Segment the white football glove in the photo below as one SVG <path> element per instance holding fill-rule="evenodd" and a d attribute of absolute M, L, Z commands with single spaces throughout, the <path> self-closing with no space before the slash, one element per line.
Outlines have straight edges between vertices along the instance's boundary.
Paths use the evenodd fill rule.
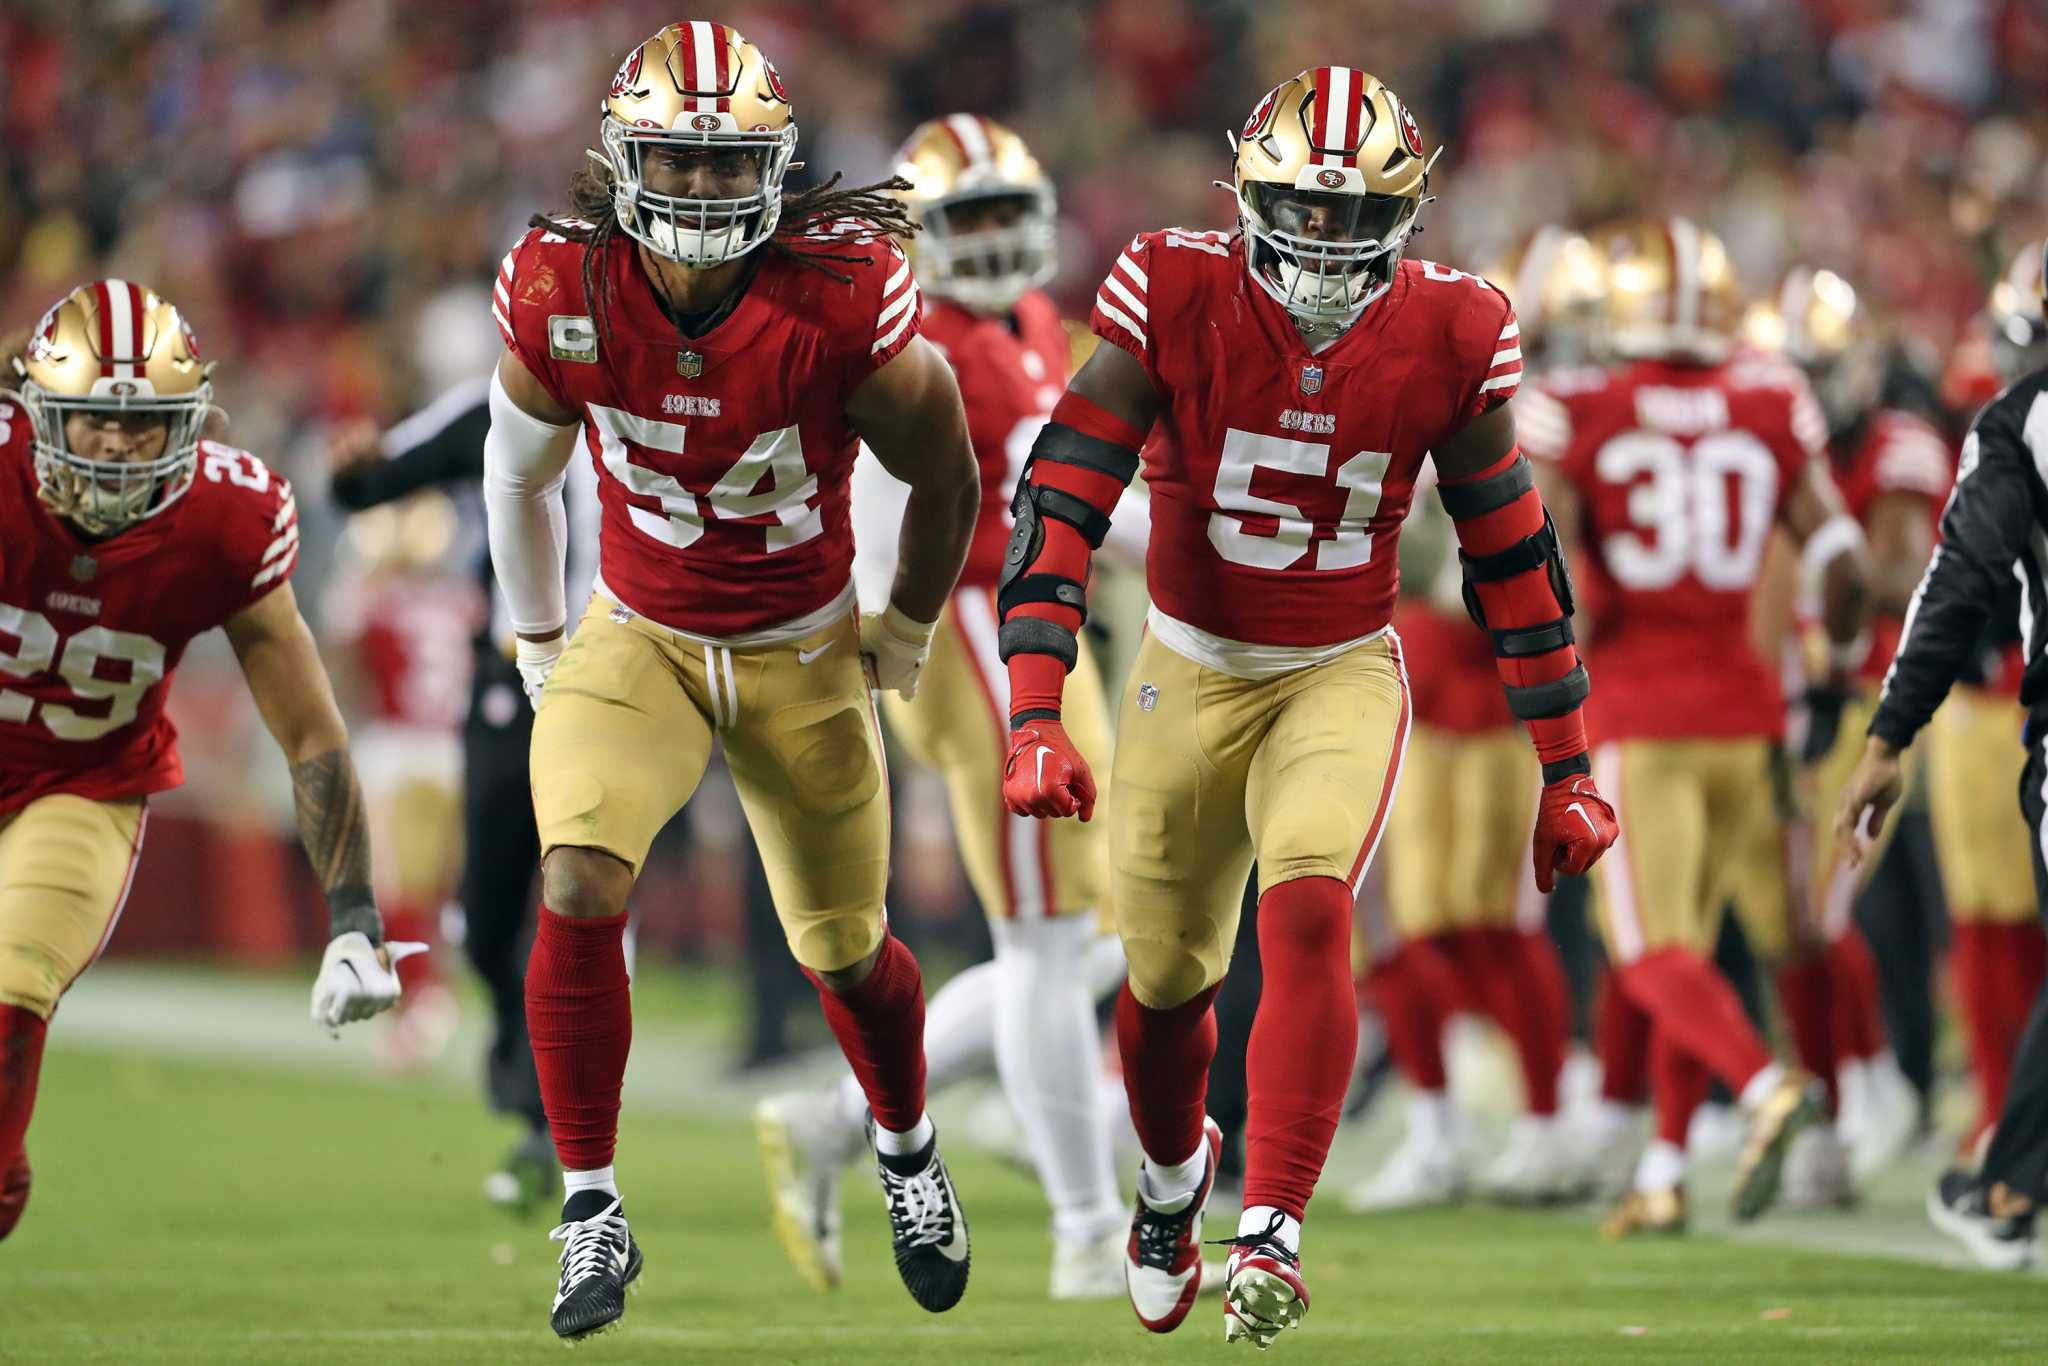
<path fill-rule="evenodd" d="M 936 623 L 920 623 L 891 604 L 885 612 L 864 614 L 860 624 L 860 651 L 870 686 L 877 690 L 893 690 L 908 700 L 916 694 L 919 676 L 928 656 Z"/>
<path fill-rule="evenodd" d="M 417 942 L 389 942 L 380 948 L 372 945 L 364 932 L 352 931 L 336 936 L 328 945 L 312 992 L 310 1014 L 315 1024 L 337 1039 L 341 1025 L 372 1017 L 392 1007 L 400 998 L 400 982 L 394 967 L 405 958 L 426 951 L 429 945 Z"/>
<path fill-rule="evenodd" d="M 517 637 L 515 644 L 515 664 L 522 680 L 522 687 L 531 705 L 537 708 L 543 687 L 566 647 L 566 633 L 544 642 L 539 642 Z"/>

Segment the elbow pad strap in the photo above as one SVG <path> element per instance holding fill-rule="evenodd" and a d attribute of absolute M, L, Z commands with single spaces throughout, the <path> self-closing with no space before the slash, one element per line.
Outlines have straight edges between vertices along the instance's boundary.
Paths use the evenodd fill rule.
<path fill-rule="evenodd" d="M 1574 643 L 1575 637 L 1571 621 L 1568 617 L 1560 617 L 1552 621 L 1532 626 L 1490 630 L 1496 656 L 1504 658 L 1522 658 L 1544 654 Z"/>
<path fill-rule="evenodd" d="M 1048 572 L 1028 572 L 1012 577 L 1006 577 L 999 590 L 998 601 L 999 616 L 1006 618 L 1015 607 L 1028 603 L 1051 603 L 1069 608 L 1080 614 L 1082 621 L 1086 620 L 1086 590 L 1082 583 L 1066 576 Z"/>
<path fill-rule="evenodd" d="M 1564 676 L 1552 681 L 1522 686 L 1506 686 L 1505 691 L 1510 710 L 1516 718 L 1525 721 L 1563 717 L 1581 706 L 1590 694 L 1590 680 L 1582 663 L 1576 665 Z"/>
<path fill-rule="evenodd" d="M 1041 429 L 1032 447 L 1031 459 L 1079 467 L 1105 476 L 1126 485 L 1135 475 L 1139 466 L 1139 453 L 1130 447 L 1079 431 L 1061 421 L 1050 421 Z"/>
<path fill-rule="evenodd" d="M 1100 546 L 1109 529 L 1109 518 L 1086 499 L 1060 489 L 1027 483 L 1020 492 L 1020 499 L 1028 494 L 1040 516 L 1053 518 L 1075 528 L 1092 551 Z"/>
<path fill-rule="evenodd" d="M 1480 517 L 1509 505 L 1535 487 L 1532 467 L 1526 457 L 1518 456 L 1505 469 L 1471 482 L 1454 484 L 1439 484 L 1439 497 L 1445 509 L 1454 521 L 1465 521 Z"/>
<path fill-rule="evenodd" d="M 1078 658 L 1078 643 L 1075 633 L 1055 623 L 1031 616 L 1016 616 L 1003 622 L 998 633 L 999 658 L 1006 663 L 1017 654 L 1044 654 L 1059 660 L 1068 671 L 1072 670 Z"/>

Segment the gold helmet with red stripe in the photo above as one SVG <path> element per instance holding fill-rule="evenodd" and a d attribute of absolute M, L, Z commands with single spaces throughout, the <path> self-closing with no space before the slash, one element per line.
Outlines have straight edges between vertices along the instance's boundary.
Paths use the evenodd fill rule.
<path fill-rule="evenodd" d="M 91 535 L 107 535 L 165 510 L 190 487 L 198 459 L 198 442 L 212 409 L 211 364 L 202 360 L 193 333 L 178 309 L 146 287 L 114 278 L 79 285 L 44 313 L 21 356 L 14 359 L 21 399 L 31 420 L 33 462 L 41 502 Z M 97 459 L 72 448 L 95 427 L 118 428 L 132 437 L 133 458 Z"/>
<path fill-rule="evenodd" d="M 1741 297 L 1732 263 L 1720 238 L 1685 217 L 1626 219 L 1589 234 L 1603 265 L 1606 282 L 1606 344 L 1617 356 L 1714 362 L 1730 354 L 1740 323 Z"/>
<path fill-rule="evenodd" d="M 1995 361 L 2001 374 L 2009 381 L 2048 361 L 2048 240 L 2034 240 L 2018 251 L 1991 291 L 1987 306 Z"/>
<path fill-rule="evenodd" d="M 1437 154 L 1426 154 L 1420 133 L 1404 103 L 1374 76 L 1350 67 L 1326 66 L 1304 71 L 1265 94 L 1231 142 L 1236 161 L 1232 184 L 1246 241 L 1247 264 L 1254 281 L 1304 324 L 1347 324 L 1390 288 L 1403 248 L 1427 195 L 1429 172 Z"/>
<path fill-rule="evenodd" d="M 589 153 L 609 173 L 614 210 L 621 229 L 659 255 L 692 267 L 706 268 L 739 258 L 771 238 L 780 217 L 783 181 L 790 168 L 798 136 L 791 103 L 779 73 L 761 50 L 727 25 L 699 20 L 670 24 L 630 52 L 615 73 L 603 109 L 601 135 L 604 151 Z M 651 158 L 707 161 L 738 193 L 709 198 L 656 193 L 646 182 Z"/>
<path fill-rule="evenodd" d="M 1055 197 L 1051 184 L 1022 139 L 1008 127 L 977 114 L 953 114 L 918 125 L 897 152 L 895 174 L 911 184 L 899 194 L 921 231 L 909 241 L 909 252 L 920 285 L 934 296 L 948 298 L 976 312 L 1006 314 L 1025 293 L 1048 282 L 1056 271 Z"/>
<path fill-rule="evenodd" d="M 1607 285 L 1600 258 L 1588 238 L 1579 232 L 1547 224 L 1521 240 L 1483 275 L 1508 295 L 1521 325 L 1521 349 L 1533 364 L 1564 365 L 1584 363 L 1593 356 Z"/>
<path fill-rule="evenodd" d="M 1748 345 L 1781 353 L 1801 367 L 1809 377 L 1833 432 L 1847 431 L 1867 415 L 1879 400 L 1884 378 L 1884 350 L 1869 309 L 1852 285 L 1836 272 L 1802 265 L 1790 269 L 1770 297 L 1753 301 L 1743 313 L 1741 336 Z"/>

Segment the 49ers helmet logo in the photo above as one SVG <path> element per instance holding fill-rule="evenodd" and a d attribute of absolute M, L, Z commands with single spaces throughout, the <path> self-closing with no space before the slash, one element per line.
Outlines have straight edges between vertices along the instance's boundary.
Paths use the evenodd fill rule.
<path fill-rule="evenodd" d="M 772 93 L 777 100 L 786 104 L 790 102 L 782 79 L 775 65 L 764 56 L 762 60 L 764 73 Z"/>
<path fill-rule="evenodd" d="M 1240 137 L 1247 140 L 1255 136 L 1266 123 L 1281 87 L 1277 86 L 1267 92 L 1254 109 L 1243 126 Z"/>
<path fill-rule="evenodd" d="M 1345 184 L 1344 172 L 1329 167 L 1318 172 L 1316 179 L 1323 186 L 1330 189 L 1339 189 Z"/>
<path fill-rule="evenodd" d="M 617 98 L 629 92 L 638 91 L 643 59 L 644 45 L 634 49 L 618 67 L 608 91 L 612 98 Z"/>
<path fill-rule="evenodd" d="M 1396 112 L 1402 142 L 1411 155 L 1419 157 L 1423 155 L 1423 145 L 1418 126 L 1405 105 L 1390 96 Z"/>
<path fill-rule="evenodd" d="M 718 116 L 710 114 L 699 114 L 691 119 L 691 126 L 695 131 L 706 132 L 716 131 L 721 127 L 721 122 Z"/>

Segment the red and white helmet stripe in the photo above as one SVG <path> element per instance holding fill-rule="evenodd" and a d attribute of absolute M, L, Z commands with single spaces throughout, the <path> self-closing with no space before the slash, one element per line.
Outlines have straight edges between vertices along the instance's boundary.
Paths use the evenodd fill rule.
<path fill-rule="evenodd" d="M 1698 229 L 1688 218 L 1674 216 L 1666 220 L 1665 230 L 1672 263 L 1672 295 L 1670 303 L 1670 322 L 1677 327 L 1689 328 L 1698 326 L 1700 319 L 1700 247 Z"/>
<path fill-rule="evenodd" d="M 942 125 L 959 148 L 965 169 L 974 170 L 991 166 L 994 161 L 993 146 L 984 120 L 979 115 L 955 114 L 944 118 Z"/>
<path fill-rule="evenodd" d="M 116 278 L 96 282 L 94 286 L 98 312 L 98 346 L 102 378 L 135 379 L 142 377 L 140 367 L 147 359 L 144 349 L 145 318 L 141 287 Z"/>
<path fill-rule="evenodd" d="M 690 21 L 685 26 L 685 40 L 678 48 L 682 61 L 682 83 L 684 90 L 693 96 L 691 108 L 696 113 L 731 113 L 729 92 L 734 84 L 730 55 L 731 30 L 725 25 L 707 21 Z"/>
<path fill-rule="evenodd" d="M 1316 91 L 1311 113 L 1310 144 L 1317 150 L 1316 165 L 1332 167 L 1355 166 L 1357 153 L 1364 141 L 1363 78 L 1354 68 L 1333 66 L 1317 69 L 1312 76 Z"/>

